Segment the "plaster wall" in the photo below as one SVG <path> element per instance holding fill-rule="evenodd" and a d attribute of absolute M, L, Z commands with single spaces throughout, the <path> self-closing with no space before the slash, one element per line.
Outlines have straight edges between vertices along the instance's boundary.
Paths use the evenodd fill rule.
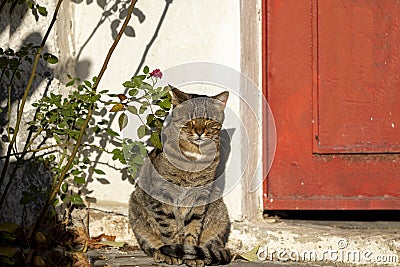
<path fill-rule="evenodd" d="M 136 10 L 129 24 L 130 30 L 121 40 L 110 62 L 101 85 L 101 89 L 110 89 L 117 94 L 123 91 L 122 82 L 128 79 L 147 65 L 151 68 L 160 68 L 162 71 L 184 63 L 197 62 L 208 62 L 221 64 L 240 72 L 241 49 L 240 44 L 240 1 L 225 0 L 215 1 L 210 0 L 202 1 L 175 1 L 156 0 L 152 1 L 137 1 Z M 88 4 L 83 2 L 75 4 L 75 13 L 74 20 L 77 70 L 77 76 L 86 79 L 96 75 L 100 69 L 107 51 L 112 43 L 115 35 L 115 25 L 122 25 L 121 14 L 123 7 L 119 0 L 112 4 L 100 5 L 94 2 Z M 88 186 L 90 197 L 97 199 L 90 206 L 104 209 L 117 210 L 126 214 L 125 206 L 134 187 L 127 180 L 123 181 L 119 173 L 110 168 L 106 171 L 109 184 L 103 184 L 94 177 Z M 233 124 L 235 120 L 227 118 L 225 122 L 225 128 L 236 128 L 234 135 L 236 141 L 233 145 L 232 152 L 228 162 L 231 167 L 227 170 L 226 179 L 240 175 L 242 166 L 240 152 L 240 129 Z M 232 219 L 239 219 L 242 214 L 241 196 L 242 196 L 240 181 L 225 197 Z M 184 91 L 208 94 L 215 94 L 225 89 L 217 86 L 198 85 L 193 84 L 181 87 Z M 227 107 L 234 113 L 239 113 L 239 98 L 231 93 Z M 116 164 L 105 155 L 102 155 L 101 161 L 108 161 L 111 165 Z M 117 132 L 117 120 L 111 125 Z"/>

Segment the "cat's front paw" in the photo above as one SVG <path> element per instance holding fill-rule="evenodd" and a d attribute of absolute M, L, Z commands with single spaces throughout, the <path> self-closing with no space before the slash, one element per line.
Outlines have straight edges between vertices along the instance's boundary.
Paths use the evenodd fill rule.
<path fill-rule="evenodd" d="M 184 262 L 187 266 L 194 267 L 201 267 L 205 266 L 205 264 L 203 260 L 197 259 L 186 259 L 188 260 L 184 260 Z"/>
<path fill-rule="evenodd" d="M 182 259 L 162 254 L 158 249 L 154 254 L 153 257 L 155 262 L 158 263 L 166 263 L 172 265 L 180 265 L 183 263 Z"/>

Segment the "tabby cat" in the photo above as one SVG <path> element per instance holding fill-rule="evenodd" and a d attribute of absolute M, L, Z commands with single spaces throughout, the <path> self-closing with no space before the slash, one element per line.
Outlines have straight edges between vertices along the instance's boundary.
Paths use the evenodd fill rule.
<path fill-rule="evenodd" d="M 230 230 L 230 222 L 226 206 L 222 199 L 222 189 L 215 183 L 216 177 L 216 172 L 220 157 L 220 133 L 224 117 L 224 111 L 229 93 L 225 91 L 215 96 L 209 96 L 185 93 L 176 88 L 172 88 L 171 92 L 173 109 L 170 122 L 164 128 L 163 132 L 164 144 L 163 150 L 153 150 L 143 165 L 137 181 L 137 186 L 131 196 L 129 206 L 129 221 L 140 246 L 147 255 L 152 256 L 157 263 L 178 264 L 185 264 L 189 266 L 200 266 L 229 263 L 231 257 L 229 251 L 225 246 Z"/>

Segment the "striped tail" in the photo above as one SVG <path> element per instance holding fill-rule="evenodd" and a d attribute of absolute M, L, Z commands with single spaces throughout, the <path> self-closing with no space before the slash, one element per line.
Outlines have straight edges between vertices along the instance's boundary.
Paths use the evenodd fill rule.
<path fill-rule="evenodd" d="M 222 246 L 212 244 L 208 244 L 204 246 L 197 246 L 178 244 L 172 244 L 170 245 L 165 245 L 160 248 L 160 252 L 165 255 L 172 257 L 179 258 L 185 260 L 191 260 L 196 259 L 203 260 L 205 264 L 210 265 L 227 264 L 231 261 L 231 256 L 229 250 Z"/>

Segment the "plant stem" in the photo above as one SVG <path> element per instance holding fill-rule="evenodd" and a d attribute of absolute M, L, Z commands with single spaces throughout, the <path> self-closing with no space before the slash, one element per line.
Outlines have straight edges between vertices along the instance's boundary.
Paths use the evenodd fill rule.
<path fill-rule="evenodd" d="M 35 139 L 39 136 L 44 129 L 45 128 L 40 128 L 36 133 L 26 145 L 24 148 L 24 150 L 28 151 L 28 150 L 33 143 Z"/>
<path fill-rule="evenodd" d="M 15 74 L 17 70 L 14 70 L 8 86 L 8 101 L 7 106 L 8 104 L 7 119 L 7 132 L 8 140 L 12 139 L 11 138 L 10 128 L 11 114 L 11 91 L 12 85 L 15 75 Z"/>
<path fill-rule="evenodd" d="M 67 162 L 58 178 L 58 181 L 56 186 L 51 193 L 35 224 L 31 229 L 27 236 L 28 240 L 32 235 L 42 223 L 47 213 L 50 206 L 53 202 L 59 191 L 62 184 L 66 177 L 68 171 L 72 165 L 75 157 L 81 144 L 82 138 L 93 114 L 94 104 L 93 102 L 89 108 L 88 113 L 84 122 L 80 130 L 77 140 L 75 144 L 72 152 Z M 92 88 L 93 92 L 96 92 L 98 85 L 104 74 L 106 70 L 111 57 L 121 37 L 127 26 L 137 0 L 131 0 L 131 3 L 128 9 L 128 13 L 122 26 L 108 53 L 95 83 Z"/>
<path fill-rule="evenodd" d="M 55 23 L 59 9 L 63 0 L 58 0 L 56 8 L 54 12 L 52 20 L 39 48 L 36 52 L 36 54 L 32 68 L 31 74 L 27 85 L 20 103 L 20 107 L 17 113 L 17 119 L 12 139 L 8 145 L 8 147 L 3 169 L 0 178 L 0 191 L 5 179 L 6 174 L 8 169 L 12 148 L 16 141 L 18 134 L 26 101 L 33 83 L 36 72 L 37 67 L 40 57 L 42 51 L 50 33 Z M 7 194 L 6 189 L 3 193 L 3 196 Z M 10 180 L 14 177 L 10 176 Z"/>

